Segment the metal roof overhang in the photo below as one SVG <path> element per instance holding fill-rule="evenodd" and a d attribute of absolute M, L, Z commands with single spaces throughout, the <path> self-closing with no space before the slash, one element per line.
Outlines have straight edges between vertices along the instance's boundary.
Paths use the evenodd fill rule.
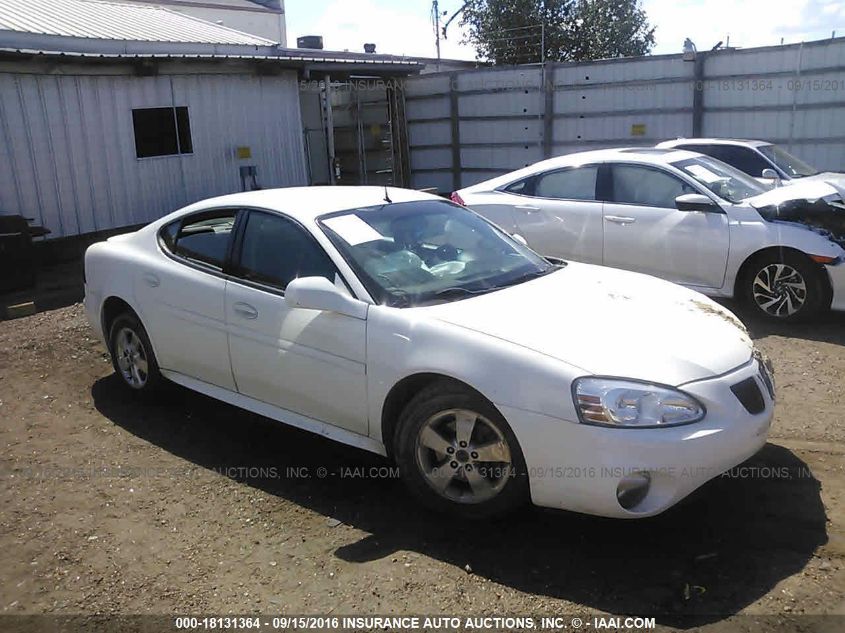
<path fill-rule="evenodd" d="M 179 42 L 134 41 L 85 38 L 5 31 L 0 31 L 0 56 L 7 58 L 65 60 L 69 62 L 104 62 L 127 61 L 152 62 L 172 60 L 211 61 L 254 61 L 267 68 L 287 68 L 299 70 L 304 76 L 327 73 L 346 75 L 406 75 L 419 73 L 425 65 L 419 61 L 398 56 L 305 49 L 291 49 L 274 46 L 257 46 Z"/>

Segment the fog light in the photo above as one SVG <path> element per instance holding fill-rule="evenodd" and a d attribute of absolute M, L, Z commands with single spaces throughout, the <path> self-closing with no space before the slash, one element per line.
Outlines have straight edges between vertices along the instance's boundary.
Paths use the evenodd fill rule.
<path fill-rule="evenodd" d="M 632 509 L 642 502 L 649 492 L 651 482 L 651 478 L 648 472 L 636 472 L 625 477 L 619 482 L 616 493 L 618 502 L 622 508 L 628 510 Z"/>

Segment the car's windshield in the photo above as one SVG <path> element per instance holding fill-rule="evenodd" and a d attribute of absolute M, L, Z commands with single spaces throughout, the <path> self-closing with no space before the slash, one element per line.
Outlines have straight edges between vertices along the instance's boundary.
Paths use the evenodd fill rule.
<path fill-rule="evenodd" d="M 404 307 L 456 300 L 522 282 L 553 271 L 556 267 L 488 222 L 469 210 L 444 200 L 424 200 L 420 201 L 386 204 L 324 215 L 319 220 L 320 226 L 353 269 L 376 300 L 383 304 Z"/>
<path fill-rule="evenodd" d="M 735 203 L 764 192 L 767 189 L 752 177 L 721 161 L 707 156 L 700 156 L 695 158 L 688 159 L 671 163 L 677 168 L 683 171 L 716 195 L 728 201 Z"/>
<path fill-rule="evenodd" d="M 816 169 L 777 145 L 772 144 L 760 146 L 759 151 L 785 173 L 792 178 L 797 178 L 815 175 L 819 173 Z"/>

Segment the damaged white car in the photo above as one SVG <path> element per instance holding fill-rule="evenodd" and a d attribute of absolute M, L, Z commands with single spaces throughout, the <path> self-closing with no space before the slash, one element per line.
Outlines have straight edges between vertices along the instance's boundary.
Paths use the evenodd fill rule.
<path fill-rule="evenodd" d="M 429 506 L 465 517 L 480 517 L 505 512 L 525 502 L 612 517 L 644 517 L 662 512 L 712 478 L 745 460 L 765 443 L 773 411 L 774 391 L 769 369 L 755 354 L 748 334 L 732 314 L 700 294 L 653 277 L 576 263 L 550 263 L 471 211 L 429 194 L 390 188 L 315 187 L 249 192 L 199 202 L 131 233 L 92 245 L 85 255 L 85 306 L 90 322 L 109 347 L 117 376 L 134 393 L 151 393 L 167 379 L 236 406 L 395 459 L 410 490 Z"/>
<path fill-rule="evenodd" d="M 466 205 L 511 232 L 521 234 L 532 248 L 544 255 L 626 269 L 658 276 L 716 297 L 737 297 L 773 320 L 795 320 L 808 317 L 823 309 L 845 310 L 845 195 L 835 182 L 811 180 L 768 191 L 748 175 L 714 158 L 682 150 L 654 148 L 626 148 L 577 153 L 551 159 L 453 193 L 452 200 Z"/>
<path fill-rule="evenodd" d="M 768 187 L 794 183 L 807 180 L 845 183 L 845 174 L 839 172 L 821 171 L 792 154 L 781 146 L 766 141 L 723 138 L 680 138 L 656 144 L 658 148 L 682 149 L 707 155 L 722 161 L 751 176 Z"/>

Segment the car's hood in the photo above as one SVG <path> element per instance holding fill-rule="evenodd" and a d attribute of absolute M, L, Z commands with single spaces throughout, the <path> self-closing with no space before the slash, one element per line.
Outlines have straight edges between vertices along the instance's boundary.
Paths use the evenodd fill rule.
<path fill-rule="evenodd" d="M 746 199 L 745 201 L 755 208 L 759 208 L 774 205 L 780 205 L 786 202 L 797 201 L 803 201 L 814 202 L 820 199 L 837 198 L 842 199 L 845 195 L 845 182 L 834 178 L 822 179 L 820 175 L 791 181 L 791 184 L 774 188 L 752 197 Z"/>
<path fill-rule="evenodd" d="M 795 184 L 774 189 L 745 200 L 765 219 L 774 222 L 788 222 L 801 225 L 827 238 L 845 248 L 845 182 L 803 179 Z"/>
<path fill-rule="evenodd" d="M 828 182 L 832 182 L 840 186 L 845 185 L 845 173 L 837 172 L 822 172 L 822 173 L 791 180 L 790 182 L 794 184 L 805 181 L 812 182 L 816 181 Z"/>
<path fill-rule="evenodd" d="M 592 374 L 620 376 L 676 385 L 726 372 L 748 361 L 751 357 L 752 343 L 740 321 L 730 312 L 701 294 L 650 276 L 585 264 L 569 263 L 565 268 L 535 280 L 476 297 L 418 309 L 437 319 L 496 337 L 556 358 Z"/>

